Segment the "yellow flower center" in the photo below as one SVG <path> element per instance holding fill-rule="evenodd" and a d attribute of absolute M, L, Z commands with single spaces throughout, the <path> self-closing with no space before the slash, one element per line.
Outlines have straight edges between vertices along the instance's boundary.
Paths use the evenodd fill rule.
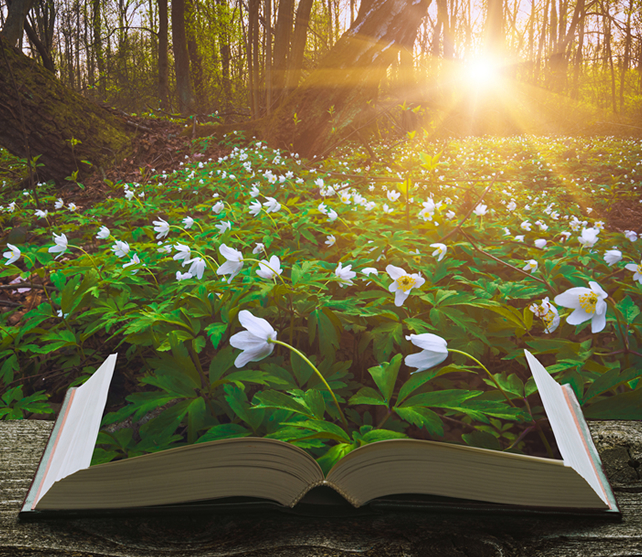
<path fill-rule="evenodd" d="M 416 280 L 412 276 L 404 275 L 396 280 L 398 287 L 405 292 L 411 290 L 415 286 Z"/>
<path fill-rule="evenodd" d="M 595 309 L 598 298 L 597 294 L 593 292 L 585 294 L 579 296 L 579 303 L 582 308 L 585 312 L 590 314 L 595 313 Z"/>
<path fill-rule="evenodd" d="M 546 326 L 546 328 L 549 328 L 552 324 L 554 320 L 555 316 L 554 312 L 552 311 L 548 311 L 542 318 L 543 321 Z"/>

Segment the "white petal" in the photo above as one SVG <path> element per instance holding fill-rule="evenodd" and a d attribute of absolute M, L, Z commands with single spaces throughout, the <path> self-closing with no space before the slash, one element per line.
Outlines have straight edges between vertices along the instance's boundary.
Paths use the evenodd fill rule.
<path fill-rule="evenodd" d="M 567 323 L 574 325 L 578 325 L 590 319 L 592 319 L 594 314 L 590 314 L 586 312 L 583 308 L 579 307 L 574 310 L 567 318 Z"/>
<path fill-rule="evenodd" d="M 238 315 L 241 325 L 257 337 L 265 340 L 273 334 L 277 334 L 272 327 L 265 319 L 254 316 L 247 310 L 241 310 Z"/>
<path fill-rule="evenodd" d="M 572 308 L 579 308 L 579 297 L 583 295 L 591 294 L 592 290 L 588 288 L 584 287 L 574 287 L 558 295 L 554 298 L 554 302 L 558 305 L 563 307 Z"/>
<path fill-rule="evenodd" d="M 608 294 L 603 290 L 599 284 L 593 281 L 589 281 L 589 285 L 592 291 L 596 293 L 602 299 L 607 298 Z"/>
<path fill-rule="evenodd" d="M 600 332 L 605 328 L 606 322 L 606 311 L 602 314 L 595 314 L 592 319 L 591 325 L 591 329 L 592 333 Z"/>
<path fill-rule="evenodd" d="M 418 368 L 417 371 L 422 371 L 435 366 L 442 362 L 448 357 L 448 353 L 437 353 L 425 350 L 418 353 L 409 355 L 407 355 L 404 361 L 407 366 Z"/>
<path fill-rule="evenodd" d="M 391 265 L 386 266 L 386 271 L 393 280 L 396 280 L 401 277 L 407 274 L 404 269 Z"/>
<path fill-rule="evenodd" d="M 246 350 L 240 353 L 237 357 L 235 361 L 235 365 L 237 368 L 241 368 L 245 366 L 248 362 L 255 361 L 259 361 L 266 357 L 273 351 L 274 345 L 272 344 L 265 344 L 265 346 L 260 349 Z"/>
<path fill-rule="evenodd" d="M 430 333 L 425 333 L 417 335 L 412 334 L 405 338 L 409 340 L 416 346 L 424 350 L 428 350 L 441 353 L 447 352 L 447 341 L 437 335 Z"/>
<path fill-rule="evenodd" d="M 395 293 L 395 304 L 397 307 L 401 307 L 407 298 L 409 294 L 401 289 L 397 289 Z"/>

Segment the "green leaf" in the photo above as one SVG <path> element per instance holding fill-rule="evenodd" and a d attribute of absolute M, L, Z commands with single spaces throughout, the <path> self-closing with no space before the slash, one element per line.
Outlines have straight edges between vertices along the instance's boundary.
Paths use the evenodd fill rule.
<path fill-rule="evenodd" d="M 329 439 L 340 442 L 349 442 L 350 438 L 340 426 L 323 420 L 302 420 L 304 421 L 292 422 L 288 422 L 287 425 L 294 427 L 303 428 L 318 432 L 321 435 L 315 435 L 314 438 Z"/>
<path fill-rule="evenodd" d="M 384 363 L 378 366 L 369 368 L 368 371 L 372 377 L 389 407 L 390 404 L 396 381 L 402 360 L 402 355 L 397 353 L 390 362 Z"/>
<path fill-rule="evenodd" d="M 470 433 L 462 434 L 462 439 L 470 446 L 498 450 L 502 449 L 500 442 L 495 436 L 487 432 L 476 429 Z"/>
<path fill-rule="evenodd" d="M 199 437 L 196 443 L 201 443 L 223 439 L 244 437 L 252 435 L 252 432 L 246 428 L 238 424 L 223 424 L 212 426 L 206 433 Z"/>
<path fill-rule="evenodd" d="M 215 349 L 218 347 L 222 339 L 228 328 L 228 324 L 224 323 L 212 323 L 203 329 L 210 339 Z"/>
<path fill-rule="evenodd" d="M 425 428 L 431 435 L 442 437 L 444 434 L 443 424 L 440 416 L 433 411 L 425 407 L 419 406 L 405 406 L 401 407 L 394 407 L 393 410 L 404 420 L 421 428 Z"/>
<path fill-rule="evenodd" d="M 594 397 L 607 392 L 642 375 L 642 369 L 632 367 L 622 371 L 617 368 L 612 369 L 599 376 L 589 387 L 584 397 L 583 403 L 585 404 Z"/>
<path fill-rule="evenodd" d="M 625 319 L 627 324 L 632 324 L 640 313 L 640 310 L 636 304 L 632 300 L 630 296 L 626 296 L 622 301 L 617 304 L 617 307 L 621 312 Z"/>
<path fill-rule="evenodd" d="M 637 420 L 642 420 L 642 388 L 636 390 L 618 394 L 596 402 L 587 408 L 583 408 L 583 412 L 586 418 L 591 419 Z"/>
<path fill-rule="evenodd" d="M 348 454 L 358 446 L 356 444 L 348 443 L 341 443 L 332 447 L 321 457 L 317 459 L 317 461 L 326 476 L 334 465 L 342 458 Z"/>
<path fill-rule="evenodd" d="M 252 403 L 254 408 L 275 408 L 287 410 L 303 415 L 309 418 L 314 419 L 313 413 L 310 409 L 290 395 L 277 391 L 271 390 L 260 392 L 254 396 Z"/>
<path fill-rule="evenodd" d="M 381 394 L 374 389 L 370 387 L 363 387 L 354 395 L 349 399 L 348 404 L 353 405 L 367 404 L 368 405 L 378 405 L 388 407 L 388 403 L 384 400 Z"/>

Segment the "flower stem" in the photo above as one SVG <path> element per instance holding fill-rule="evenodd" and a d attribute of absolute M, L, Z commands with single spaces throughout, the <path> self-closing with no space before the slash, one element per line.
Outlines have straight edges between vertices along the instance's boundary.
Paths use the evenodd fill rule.
<path fill-rule="evenodd" d="M 465 352 L 450 348 L 448 348 L 448 352 L 456 353 L 460 354 L 469 358 L 479 365 L 487 374 L 498 389 L 503 395 L 507 401 L 511 406 L 515 407 L 515 405 L 510 399 L 506 393 L 499 384 L 495 378 L 485 366 L 478 360 L 471 355 Z"/>
<path fill-rule="evenodd" d="M 302 358 L 306 362 L 311 366 L 314 371 L 321 380 L 331 395 L 340 415 L 341 419 L 343 423 L 346 428 L 348 427 L 347 421 L 343 413 L 335 395 L 333 391 L 323 376 L 313 363 L 301 352 L 297 349 L 287 343 L 277 340 L 268 339 L 268 342 L 280 345 L 285 347 L 289 349 Z"/>

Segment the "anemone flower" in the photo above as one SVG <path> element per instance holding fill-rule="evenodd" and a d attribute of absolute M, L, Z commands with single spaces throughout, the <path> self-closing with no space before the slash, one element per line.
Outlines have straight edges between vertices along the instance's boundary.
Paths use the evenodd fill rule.
<path fill-rule="evenodd" d="M 277 339 L 277 333 L 265 319 L 254 316 L 249 310 L 241 310 L 238 315 L 240 323 L 247 330 L 234 334 L 230 339 L 231 346 L 242 350 L 235 360 L 235 365 L 238 369 L 244 367 L 248 362 L 259 361 L 271 354 L 274 348 L 272 341 Z"/>
<path fill-rule="evenodd" d="M 447 341 L 437 335 L 429 333 L 426 333 L 417 335 L 413 334 L 406 336 L 406 339 L 423 351 L 406 356 L 404 361 L 407 366 L 417 368 L 413 373 L 423 371 L 439 364 L 445 360 L 448 356 Z"/>
<path fill-rule="evenodd" d="M 606 324 L 606 317 L 607 305 L 605 299 L 609 296 L 595 281 L 589 281 L 589 288 L 583 287 L 576 287 L 569 289 L 555 297 L 554 301 L 557 305 L 575 310 L 567 317 L 567 323 L 574 325 L 578 325 L 586 321 L 591 320 L 591 331 L 594 333 L 602 331 Z"/>

